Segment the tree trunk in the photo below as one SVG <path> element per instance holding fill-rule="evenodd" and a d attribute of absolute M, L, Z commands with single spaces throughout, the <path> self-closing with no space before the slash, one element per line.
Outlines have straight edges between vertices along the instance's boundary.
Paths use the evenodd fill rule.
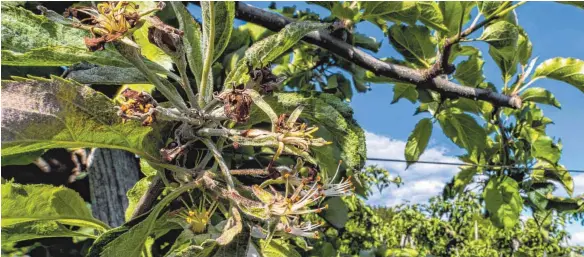
<path fill-rule="evenodd" d="M 104 222 L 112 227 L 117 227 L 121 225 L 125 222 L 124 214 L 128 204 L 126 193 L 139 179 L 140 167 L 135 155 L 129 152 L 120 150 L 95 148 L 91 151 L 88 163 L 88 171 L 90 187 L 92 210 L 94 217 Z"/>

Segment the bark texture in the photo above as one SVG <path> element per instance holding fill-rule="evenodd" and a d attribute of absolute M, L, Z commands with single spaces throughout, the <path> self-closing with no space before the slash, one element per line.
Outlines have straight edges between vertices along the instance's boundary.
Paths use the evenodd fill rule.
<path fill-rule="evenodd" d="M 112 227 L 117 227 L 121 225 L 125 222 L 124 215 L 125 211 L 128 206 L 128 200 L 125 193 L 139 180 L 140 169 L 139 163 L 134 154 L 121 150 L 96 148 L 91 151 L 87 168 L 89 176 L 92 210 L 94 217 L 104 222 Z"/>

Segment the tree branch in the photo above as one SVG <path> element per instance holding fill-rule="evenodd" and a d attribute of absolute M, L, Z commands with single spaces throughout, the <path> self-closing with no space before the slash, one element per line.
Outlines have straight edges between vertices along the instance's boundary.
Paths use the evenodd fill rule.
<path fill-rule="evenodd" d="M 516 108 L 521 107 L 521 98 L 514 96 L 509 96 L 501 94 L 485 89 L 474 88 L 462 86 L 443 78 L 430 78 L 424 76 L 424 72 L 399 65 L 384 62 L 366 53 L 355 47 L 335 38 L 328 33 L 320 31 L 308 33 L 302 40 L 321 47 L 356 64 L 357 65 L 370 71 L 377 75 L 387 77 L 408 83 L 414 84 L 421 88 L 429 89 L 445 95 L 454 96 L 487 101 L 497 106 Z M 278 31 L 295 20 L 282 16 L 278 14 L 260 9 L 241 2 L 237 2 L 236 9 L 236 18 L 260 25 L 274 31 Z"/>

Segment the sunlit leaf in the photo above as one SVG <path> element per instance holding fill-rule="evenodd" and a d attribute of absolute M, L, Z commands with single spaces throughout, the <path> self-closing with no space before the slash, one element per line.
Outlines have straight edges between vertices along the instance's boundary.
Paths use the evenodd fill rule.
<path fill-rule="evenodd" d="M 439 6 L 437 2 L 429 1 L 418 1 L 416 3 L 418 10 L 420 14 L 419 18 L 421 22 L 430 27 L 434 29 L 439 31 L 444 32 L 448 31 L 448 29 L 444 24 L 444 18 Z"/>
<path fill-rule="evenodd" d="M 492 223 L 501 228 L 512 228 L 519 220 L 519 216 L 523 207 L 523 200 L 519 192 L 519 187 L 516 181 L 511 178 L 506 176 L 491 178 L 484 190 L 483 195 L 486 204 L 486 208 L 490 215 Z"/>
<path fill-rule="evenodd" d="M 425 150 L 431 135 L 433 126 L 431 118 L 425 118 L 420 120 L 408 138 L 406 145 L 405 152 L 405 158 L 408 162 L 409 165 L 414 162 L 418 161 L 419 157 Z"/>
<path fill-rule="evenodd" d="M 561 108 L 561 104 L 559 102 L 551 92 L 543 88 L 529 88 L 523 92 L 520 96 L 521 96 L 522 101 L 530 101 L 544 104 L 548 104 L 554 106 L 558 108 Z"/>
<path fill-rule="evenodd" d="M 511 46 L 516 46 L 518 39 L 519 35 L 519 31 L 516 25 L 504 20 L 500 20 L 489 25 L 485 27 L 483 33 L 479 39 L 484 41 L 488 43 L 492 46 L 498 49 Z"/>
<path fill-rule="evenodd" d="M 542 78 L 546 78 L 553 79 L 565 82 L 574 86 L 580 90 L 580 91 L 584 92 L 584 61 L 579 59 L 571 58 L 564 58 L 558 57 L 556 58 L 548 59 L 542 63 L 536 68 L 532 79 Z"/>

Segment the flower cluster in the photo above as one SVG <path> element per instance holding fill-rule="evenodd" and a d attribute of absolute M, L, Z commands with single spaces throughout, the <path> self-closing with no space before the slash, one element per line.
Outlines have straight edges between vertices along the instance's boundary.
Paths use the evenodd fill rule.
<path fill-rule="evenodd" d="M 141 120 L 143 126 L 148 126 L 152 124 L 155 120 L 155 116 L 154 109 L 158 106 L 157 102 L 153 98 L 153 97 L 144 91 L 140 92 L 128 88 L 121 92 L 122 104 L 119 108 L 118 115 L 122 118 L 123 122 L 129 119 L 136 119 Z"/>

